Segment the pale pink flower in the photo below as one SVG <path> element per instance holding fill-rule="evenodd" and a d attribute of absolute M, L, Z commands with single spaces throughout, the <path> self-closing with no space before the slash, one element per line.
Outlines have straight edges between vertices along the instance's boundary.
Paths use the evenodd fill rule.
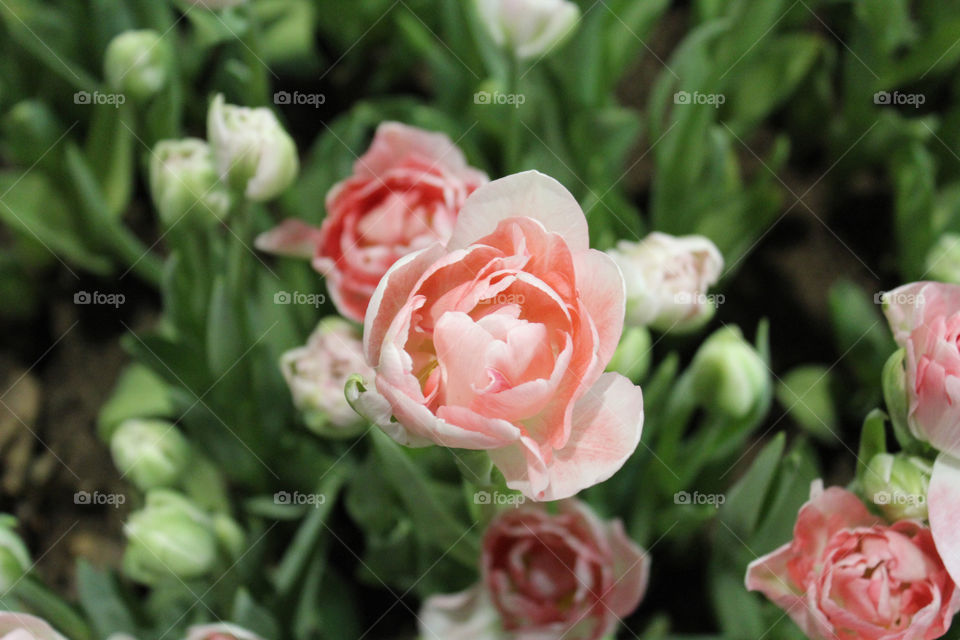
<path fill-rule="evenodd" d="M 258 248 L 275 253 L 312 258 L 314 268 L 325 276 L 330 295 L 341 314 L 362 323 L 371 296 L 383 275 L 400 258 L 449 237 L 460 209 L 469 194 L 488 180 L 484 173 L 469 166 L 463 154 L 447 136 L 394 122 L 380 124 L 369 150 L 355 163 L 353 175 L 333 187 L 326 197 L 327 216 L 319 230 L 293 218 L 257 239 Z"/>
<path fill-rule="evenodd" d="M 438 243 L 398 261 L 378 285 L 365 319 L 364 344 L 367 361 L 376 368 L 375 388 L 353 388 L 354 406 L 402 444 L 419 447 L 434 443 L 449 447 L 487 450 L 511 487 L 538 501 L 566 498 L 613 475 L 639 444 L 643 415 L 642 392 L 623 376 L 604 372 L 622 333 L 624 306 L 623 280 L 615 264 L 603 253 L 589 248 L 586 218 L 576 200 L 557 181 L 533 171 L 500 179 L 477 190 L 466 202 L 447 247 Z"/>
<path fill-rule="evenodd" d="M 212 624 L 200 625 L 189 627 L 186 640 L 262 640 L 259 636 L 239 626 L 229 623 L 216 623 Z"/>
<path fill-rule="evenodd" d="M 795 527 L 793 541 L 752 563 L 748 568 L 746 581 L 747 589 L 760 591 L 783 609 L 812 640 L 932 640 L 945 634 L 955 613 L 960 609 L 960 592 L 947 572 L 934 544 L 930 530 L 917 521 L 903 520 L 891 525 L 872 515 L 855 495 L 839 487 L 824 488 L 818 480 L 811 489 L 811 500 L 801 508 Z"/>

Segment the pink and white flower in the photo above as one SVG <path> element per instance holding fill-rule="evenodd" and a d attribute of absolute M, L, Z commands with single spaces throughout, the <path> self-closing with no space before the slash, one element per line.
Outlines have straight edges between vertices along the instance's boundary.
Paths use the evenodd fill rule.
<path fill-rule="evenodd" d="M 341 314 L 362 323 L 371 296 L 384 274 L 399 258 L 438 242 L 447 242 L 462 204 L 470 193 L 489 180 L 484 173 L 469 166 L 462 152 L 446 135 L 392 122 L 379 125 L 369 150 L 355 163 L 353 175 L 333 187 L 326 197 L 327 216 L 319 230 L 297 219 L 291 219 L 257 239 L 257 247 L 270 252 L 312 259 L 314 268 L 325 276 L 331 297 Z"/>
<path fill-rule="evenodd" d="M 954 615 L 960 608 L 960 593 L 938 554 L 930 530 L 917 521 L 903 520 L 891 525 L 872 515 L 855 495 L 839 487 L 824 488 L 819 480 L 812 487 L 810 500 L 801 508 L 795 527 L 793 541 L 752 563 L 747 570 L 746 585 L 749 590 L 758 590 L 783 609 L 812 640 L 932 640 L 946 634 Z"/>
<path fill-rule="evenodd" d="M 401 444 L 420 447 L 430 444 L 487 451 L 511 487 L 538 501 L 566 498 L 615 474 L 638 445 L 643 421 L 642 391 L 619 373 L 603 373 L 623 332 L 624 284 L 618 268 L 606 254 L 589 248 L 586 218 L 574 197 L 555 180 L 537 172 L 526 172 L 498 180 L 477 190 L 465 204 L 448 244 L 437 243 L 397 262 L 381 280 L 365 318 L 364 345 L 367 362 L 377 370 L 374 385 L 347 387 L 355 407 Z"/>
<path fill-rule="evenodd" d="M 67 640 L 57 632 L 45 621 L 34 616 L 23 613 L 8 611 L 1 611 L 0 616 L 0 640 Z"/>
<path fill-rule="evenodd" d="M 613 632 L 619 621 L 631 614 L 641 602 L 647 587 L 650 563 L 647 553 L 626 536 L 620 521 L 603 522 L 582 502 L 570 500 L 560 503 L 558 513 L 551 515 L 543 505 L 530 504 L 502 512 L 490 525 L 484 537 L 481 582 L 465 592 L 431 597 L 424 604 L 420 615 L 422 640 L 530 640 L 560 638 L 567 640 L 598 640 Z"/>

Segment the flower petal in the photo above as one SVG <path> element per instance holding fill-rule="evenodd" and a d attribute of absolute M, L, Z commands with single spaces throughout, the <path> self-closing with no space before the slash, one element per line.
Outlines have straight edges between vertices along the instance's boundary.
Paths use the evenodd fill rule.
<path fill-rule="evenodd" d="M 466 201 L 457 220 L 450 240 L 447 245 L 449 250 L 462 249 L 479 239 L 494 232 L 501 220 L 516 217 L 527 217 L 538 221 L 549 231 L 559 234 L 565 239 L 574 254 L 589 249 L 589 237 L 586 218 L 579 204 L 569 191 L 555 179 L 535 171 L 527 171 L 502 178 L 489 183 L 476 190 Z"/>
<path fill-rule="evenodd" d="M 453 594 L 432 596 L 425 601 L 419 615 L 419 628 L 421 640 L 506 640 L 506 636 L 500 629 L 500 619 L 482 584 L 478 584 L 465 591 Z"/>
<path fill-rule="evenodd" d="M 596 250 L 590 250 L 574 257 L 576 275 L 581 301 L 587 309 L 599 335 L 599 358 L 605 365 L 612 357 L 621 337 L 624 323 L 626 294 L 624 280 L 619 267 L 609 255 Z"/>
<path fill-rule="evenodd" d="M 320 238 L 320 230 L 298 219 L 292 218 L 285 220 L 276 227 L 259 235 L 255 241 L 255 246 L 258 250 L 278 255 L 308 259 L 314 258 Z"/>
<path fill-rule="evenodd" d="M 942 452 L 935 463 L 928 493 L 928 504 L 930 524 L 937 550 L 948 572 L 955 582 L 960 583 L 960 460 Z"/>

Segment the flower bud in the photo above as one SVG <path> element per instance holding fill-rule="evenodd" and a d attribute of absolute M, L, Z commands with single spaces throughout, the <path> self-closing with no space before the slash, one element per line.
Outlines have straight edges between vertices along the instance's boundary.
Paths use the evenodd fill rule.
<path fill-rule="evenodd" d="M 178 140 L 168 140 L 159 142 L 152 153 L 150 164 L 150 189 L 155 206 L 164 225 L 171 227 L 188 214 L 193 218 L 205 221 L 223 220 L 229 212 L 231 204 L 231 196 L 225 185 L 220 182 L 212 151 L 205 141 L 193 138 Z"/>
<path fill-rule="evenodd" d="M 218 561 L 217 540 L 211 519 L 186 498 L 173 491 L 158 489 L 148 492 L 144 508 L 132 514 L 124 528 L 128 541 L 123 560 L 124 570 L 130 578 L 148 585 L 155 585 L 171 578 L 185 580 L 200 577 L 210 572 Z"/>
<path fill-rule="evenodd" d="M 926 500 L 933 466 L 922 458 L 900 454 L 879 453 L 871 459 L 861 479 L 866 498 L 874 503 L 886 517 L 892 521 L 907 519 L 925 520 L 927 516 L 927 504 Z"/>
<path fill-rule="evenodd" d="M 770 382 L 768 368 L 758 352 L 743 337 L 738 328 L 729 326 L 718 330 L 703 343 L 695 356 L 690 369 L 692 375 L 694 393 L 700 405 L 709 411 L 716 411 L 738 419 L 744 417 L 769 394 Z"/>
<path fill-rule="evenodd" d="M 6 146 L 5 152 L 11 161 L 28 166 L 40 161 L 48 150 L 55 145 L 64 128 L 46 103 L 39 100 L 30 99 L 19 102 L 13 106 L 0 122 L 0 134 Z"/>
<path fill-rule="evenodd" d="M 498 46 L 506 47 L 519 59 L 528 59 L 548 53 L 562 42 L 575 28 L 580 16 L 580 11 L 577 5 L 566 0 L 476 0 L 476 6 L 481 23 Z"/>
<path fill-rule="evenodd" d="M 646 374 L 650 366 L 652 352 L 650 332 L 644 327 L 639 326 L 627 328 L 624 332 L 611 360 L 606 370 L 620 373 L 635 383 L 639 382 Z"/>
<path fill-rule="evenodd" d="M 6 593 L 31 568 L 32 562 L 29 552 L 21 539 L 13 529 L 17 523 L 15 518 L 6 514 L 0 514 L 0 593 Z"/>
<path fill-rule="evenodd" d="M 222 95 L 218 93 L 209 109 L 207 122 L 208 138 L 213 149 L 217 167 L 222 179 L 250 199 L 256 201 L 267 201 L 277 196 L 290 186 L 298 173 L 299 163 L 295 143 L 281 125 L 272 111 L 266 108 L 251 108 L 226 104 Z"/>
<path fill-rule="evenodd" d="M 625 280 L 627 296 L 626 324 L 633 326 L 649 326 L 660 331 L 682 332 L 695 330 L 703 326 L 713 315 L 721 296 L 707 296 L 708 289 L 718 281 L 723 268 L 723 258 L 716 246 L 704 236 L 675 237 L 655 231 L 639 242 L 620 241 L 616 248 L 607 252 L 620 268 Z"/>
<path fill-rule="evenodd" d="M 154 30 L 137 30 L 124 32 L 114 37 L 107 48 L 104 61 L 104 71 L 108 84 L 115 90 L 130 96 L 133 100 L 143 101 L 158 93 L 168 82 L 173 61 L 172 51 L 168 43 Z"/>
<path fill-rule="evenodd" d="M 929 279 L 951 284 L 960 284 L 960 234 L 946 233 L 940 236 L 937 242 L 926 256 L 926 273 Z"/>
<path fill-rule="evenodd" d="M 153 488 L 174 486 L 188 465 L 191 457 L 191 448 L 189 443 L 174 425 L 163 420 L 141 419 L 129 419 L 120 424 L 112 437 L 110 444 L 111 453 L 116 466 L 123 476 L 128 476 L 135 486 L 145 491 Z"/>
<path fill-rule="evenodd" d="M 356 435 L 366 422 L 349 405 L 344 393 L 344 388 L 348 378 L 357 372 L 366 379 L 373 379 L 374 373 L 364 359 L 360 332 L 354 325 L 336 316 L 330 316 L 321 321 L 304 346 L 285 353 L 281 360 L 281 369 L 290 388 L 295 406 L 302 412 L 308 428 L 323 435 L 346 437 Z"/>

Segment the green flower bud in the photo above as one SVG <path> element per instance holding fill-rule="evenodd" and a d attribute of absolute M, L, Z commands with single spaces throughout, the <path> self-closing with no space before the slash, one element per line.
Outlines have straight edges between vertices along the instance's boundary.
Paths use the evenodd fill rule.
<path fill-rule="evenodd" d="M 952 233 L 944 233 L 939 239 L 932 249 L 928 253 L 926 259 L 926 272 L 929 279 L 952 284 L 960 284 L 960 235 Z"/>
<path fill-rule="evenodd" d="M 115 465 L 124 476 L 128 476 L 135 486 L 144 491 L 155 488 L 173 486 L 178 481 L 190 462 L 191 456 L 190 444 L 173 424 L 162 420 L 144 419 L 129 419 L 120 424 L 111 439 L 110 448 Z"/>
<path fill-rule="evenodd" d="M 210 108 L 207 121 L 208 139 L 211 143 L 220 177 L 251 200 L 264 201 L 272 199 L 289 187 L 298 173 L 299 162 L 295 143 L 279 122 L 273 112 L 266 108 L 251 108 L 226 104 L 222 95 L 217 95 Z"/>
<path fill-rule="evenodd" d="M 13 106 L 0 123 L 0 128 L 10 159 L 22 164 L 31 165 L 41 160 L 46 152 L 54 145 L 64 130 L 55 115 L 45 103 L 38 100 L 24 100 Z"/>
<path fill-rule="evenodd" d="M 152 153 L 150 165 L 150 189 L 155 206 L 164 225 L 173 227 L 184 215 L 205 222 L 211 222 L 224 219 L 230 210 L 232 200 L 226 185 L 220 182 L 212 151 L 205 141 L 193 138 L 178 140 L 168 140 L 159 142 Z"/>
<path fill-rule="evenodd" d="M 212 571 L 218 560 L 217 539 L 212 520 L 185 497 L 173 491 L 159 489 L 148 492 L 145 508 L 131 515 L 124 528 L 128 541 L 123 560 L 124 570 L 131 579 L 150 585 L 155 585 L 170 579 L 186 580 L 200 577 Z"/>
<path fill-rule="evenodd" d="M 246 535 L 244 531 L 234 519 L 223 513 L 218 513 L 213 515 L 213 528 L 218 542 L 230 559 L 234 561 L 240 558 L 244 552 L 245 548 Z"/>
<path fill-rule="evenodd" d="M 108 83 L 113 89 L 140 101 L 148 99 L 163 89 L 169 80 L 173 59 L 171 47 L 158 33 L 152 30 L 125 31 L 116 36 L 107 47 L 104 62 L 104 73 Z"/>
<path fill-rule="evenodd" d="M 639 382 L 646 374 L 650 366 L 652 353 L 650 332 L 644 327 L 639 326 L 629 328 L 624 332 L 611 360 L 606 370 L 620 373 L 635 383 Z"/>
<path fill-rule="evenodd" d="M 871 459 L 862 478 L 863 487 L 867 499 L 873 502 L 887 518 L 893 521 L 904 519 L 926 520 L 927 516 L 927 495 L 933 467 L 923 458 L 901 454 L 880 453 Z"/>
<path fill-rule="evenodd" d="M 735 418 L 745 417 L 769 393 L 770 385 L 769 371 L 761 356 L 743 337 L 737 327 L 724 327 L 713 334 L 701 345 L 691 365 L 694 394 L 699 404 L 707 410 L 719 412 Z"/>
<path fill-rule="evenodd" d="M 21 539 L 13 529 L 17 523 L 16 519 L 6 514 L 0 514 L 0 593 L 6 593 L 31 568 L 32 562 L 29 552 Z"/>

